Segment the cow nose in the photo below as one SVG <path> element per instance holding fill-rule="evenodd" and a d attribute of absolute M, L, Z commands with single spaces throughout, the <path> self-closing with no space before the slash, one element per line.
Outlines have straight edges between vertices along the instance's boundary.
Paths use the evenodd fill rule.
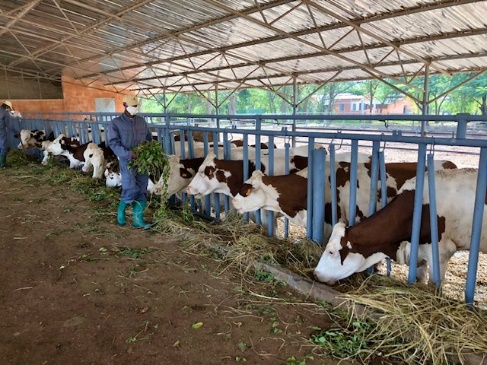
<path fill-rule="evenodd" d="M 315 270 L 313 273 L 314 277 L 316 281 L 324 283 L 328 285 L 333 285 L 337 282 L 335 280 L 325 279 L 323 279 L 319 272 Z"/>

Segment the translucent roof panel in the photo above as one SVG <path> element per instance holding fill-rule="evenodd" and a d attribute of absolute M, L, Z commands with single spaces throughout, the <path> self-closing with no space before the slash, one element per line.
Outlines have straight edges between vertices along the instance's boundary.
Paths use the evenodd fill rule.
<path fill-rule="evenodd" d="M 487 68 L 487 1 L 461 0 L 321 0 L 294 1 L 282 0 L 37 0 L 3 1 L 0 10 L 0 64 L 8 73 L 59 81 L 63 75 L 69 75 L 88 85 L 94 81 L 148 95 L 164 91 L 202 91 L 217 87 L 221 90 L 239 87 L 272 87 L 292 83 L 325 83 L 331 79 L 335 81 L 358 80 L 374 77 L 406 80 L 426 72 L 448 74 L 456 72 L 483 71 Z"/>

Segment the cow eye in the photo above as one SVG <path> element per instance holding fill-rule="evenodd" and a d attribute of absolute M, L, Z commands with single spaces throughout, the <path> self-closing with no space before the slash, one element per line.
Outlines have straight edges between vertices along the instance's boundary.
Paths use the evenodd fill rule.
<path fill-rule="evenodd" d="M 330 256 L 334 256 L 334 251 L 330 251 L 332 250 L 328 251 Z"/>

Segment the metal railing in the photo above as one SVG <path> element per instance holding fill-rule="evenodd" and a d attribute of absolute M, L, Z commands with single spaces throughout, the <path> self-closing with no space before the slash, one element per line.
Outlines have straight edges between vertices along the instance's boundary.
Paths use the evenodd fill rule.
<path fill-rule="evenodd" d="M 329 141 L 329 158 L 334 159 L 335 141 L 341 140 L 349 143 L 352 157 L 350 187 L 357 187 L 357 155 L 360 141 L 371 146 L 372 166 L 370 214 L 375 211 L 379 175 L 378 171 L 384 170 L 384 159 L 379 150 L 382 143 L 403 143 L 418 151 L 416 205 L 414 211 L 409 280 L 415 282 L 419 242 L 419 231 L 421 218 L 422 186 L 426 161 L 432 160 L 433 154 L 425 154 L 429 147 L 443 146 L 470 147 L 476 149 L 479 159 L 477 188 L 473 221 L 468 273 L 465 291 L 466 303 L 473 303 L 487 180 L 487 139 L 483 131 L 487 117 L 462 114 L 454 116 L 381 115 L 361 116 L 357 125 L 357 116 L 322 116 L 258 115 L 252 116 L 226 115 L 146 114 L 147 118 L 154 133 L 167 153 L 174 153 L 174 133 L 187 134 L 189 140 L 175 143 L 192 145 L 192 133 L 199 132 L 203 134 L 207 153 L 209 136 L 226 144 L 225 151 L 229 151 L 228 145 L 232 135 L 239 134 L 244 140 L 244 155 L 249 153 L 247 148 L 249 137 L 254 138 L 256 145 L 256 166 L 260 164 L 260 141 L 264 138 L 271 142 L 280 138 L 287 142 L 306 141 L 311 147 L 315 141 Z M 22 118 L 21 127 L 28 129 L 43 129 L 48 133 L 52 130 L 56 134 L 63 133 L 69 136 L 78 136 L 83 143 L 91 140 L 98 144 L 106 137 L 108 121 L 116 115 L 107 113 L 82 113 L 91 116 L 86 120 Z M 322 192 L 324 164 L 327 157 L 323 155 L 324 151 L 314 151 L 310 148 L 308 160 L 309 172 L 308 195 L 308 218 L 307 237 L 323 245 L 324 209 Z M 354 189 L 350 190 L 350 225 L 354 225 L 356 201 Z M 367 123 L 373 124 L 377 122 L 383 124 L 384 128 L 367 130 L 368 134 L 356 127 Z M 429 123 L 427 137 L 410 127 L 425 122 Z M 332 125 L 336 120 L 355 128 L 323 128 L 324 124 Z M 434 262 L 438 260 L 437 240 L 433 236 Z M 214 209 L 217 219 L 220 214 L 220 206 L 216 197 Z M 336 201 L 336 189 L 331 185 L 332 201 Z M 182 147 L 182 158 L 192 158 L 191 147 L 186 157 Z M 269 235 L 274 234 L 272 224 L 268 224 Z M 434 268 L 435 276 L 434 280 L 438 283 L 437 268 Z M 430 195 L 435 193 L 434 185 L 431 185 Z M 210 201 L 208 196 L 206 207 L 208 214 Z M 244 170 L 244 179 L 248 178 L 249 172 Z M 273 154 L 273 143 L 270 143 L 270 154 Z M 289 151 L 290 143 L 285 143 L 285 148 Z M 391 126 L 405 128 L 403 129 L 390 129 Z M 322 125 L 309 127 L 311 123 Z M 218 157 L 218 150 L 215 146 L 214 151 Z M 441 127 L 448 127 L 446 133 Z M 430 178 L 429 183 L 434 183 L 434 179 Z M 387 190 L 382 186 L 382 194 Z"/>

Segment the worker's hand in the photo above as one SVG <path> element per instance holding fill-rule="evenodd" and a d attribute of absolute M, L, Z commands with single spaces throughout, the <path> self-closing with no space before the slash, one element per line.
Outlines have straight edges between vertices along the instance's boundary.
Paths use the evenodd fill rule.
<path fill-rule="evenodd" d="M 136 157 L 136 152 L 134 151 L 132 151 L 132 159 L 136 159 L 137 155 Z"/>

